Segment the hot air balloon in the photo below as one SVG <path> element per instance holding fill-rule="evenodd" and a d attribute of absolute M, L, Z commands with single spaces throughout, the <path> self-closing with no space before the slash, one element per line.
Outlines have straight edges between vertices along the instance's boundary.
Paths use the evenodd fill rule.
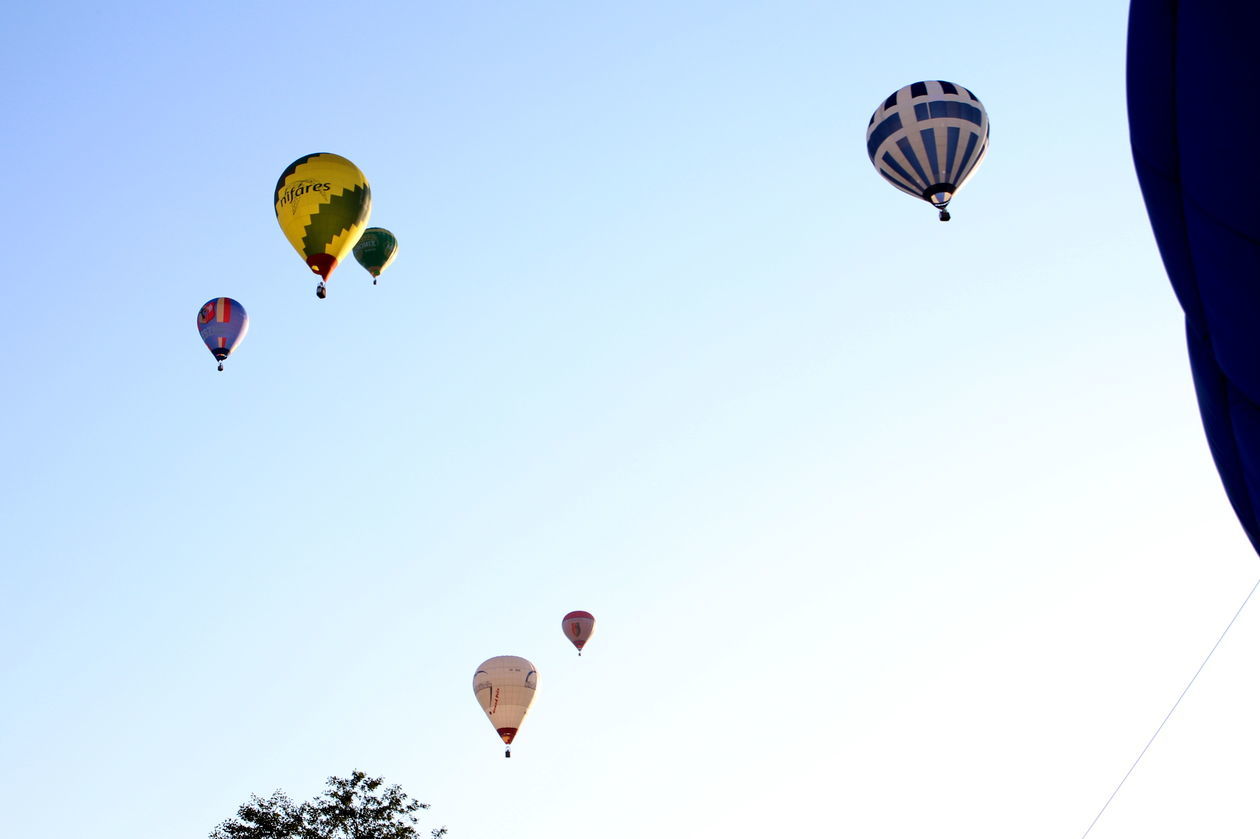
<path fill-rule="evenodd" d="M 975 171 L 988 149 L 989 125 L 986 111 L 978 99 L 966 88 L 944 81 L 920 81 L 902 88 L 887 98 L 874 112 L 867 130 L 867 153 L 880 175 L 902 191 L 931 203 L 940 211 L 940 221 L 948 221 L 950 217 L 947 207 L 953 196 Z"/>
<path fill-rule="evenodd" d="M 587 611 L 572 611 L 565 615 L 562 621 L 562 627 L 566 636 L 577 649 L 579 657 L 585 644 L 592 636 L 595 624 L 595 618 Z"/>
<path fill-rule="evenodd" d="M 1127 65 L 1127 99 L 1132 152 L 1147 211 L 1169 279 L 1185 314 L 1190 366 L 1209 447 L 1230 502 L 1251 543 L 1260 552 L 1260 357 L 1257 353 L 1257 329 L 1260 325 L 1260 248 L 1260 172 L 1247 162 L 1256 156 L 1256 137 L 1260 131 L 1260 113 L 1248 106 L 1260 85 L 1260 62 L 1256 58 L 1255 33 L 1260 30 L 1260 5 L 1232 0 L 1133 0 L 1130 7 Z"/>
<path fill-rule="evenodd" d="M 373 277 L 373 284 L 377 285 L 377 280 L 398 254 L 398 243 L 393 234 L 384 228 L 373 227 L 365 230 L 353 249 L 355 258 Z"/>
<path fill-rule="evenodd" d="M 515 656 L 497 656 L 482 663 L 475 672 L 473 682 L 475 695 L 501 738 L 508 747 L 505 751 L 505 757 L 510 757 L 510 747 L 534 697 L 537 684 L 537 673 L 533 665 L 526 659 Z"/>
<path fill-rule="evenodd" d="M 219 361 L 218 370 L 224 371 L 223 362 L 246 336 L 249 326 L 249 318 L 243 306 L 235 300 L 227 297 L 219 297 L 206 302 L 200 309 L 197 318 L 198 329 L 202 339 L 215 358 Z"/>
<path fill-rule="evenodd" d="M 301 157 L 286 168 L 277 182 L 274 197 L 276 217 L 286 237 L 313 272 L 321 277 L 316 295 L 322 299 L 326 294 L 325 281 L 355 245 L 367 224 L 371 207 L 370 187 L 363 173 L 346 158 L 331 153 L 319 153 Z"/>

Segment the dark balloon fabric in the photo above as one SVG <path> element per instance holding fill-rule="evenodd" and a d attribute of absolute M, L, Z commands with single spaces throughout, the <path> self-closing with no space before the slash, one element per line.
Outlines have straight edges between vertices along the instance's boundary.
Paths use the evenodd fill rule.
<path fill-rule="evenodd" d="M 1260 551 L 1260 304 L 1260 107 L 1260 51 L 1255 44 L 1260 28 L 1260 3 L 1238 0 L 1133 0 L 1130 10 L 1128 49 L 1128 102 L 1131 142 L 1137 173 L 1159 249 L 1177 296 L 1185 312 L 1191 368 L 1209 445 L 1231 503 L 1253 545 Z"/>

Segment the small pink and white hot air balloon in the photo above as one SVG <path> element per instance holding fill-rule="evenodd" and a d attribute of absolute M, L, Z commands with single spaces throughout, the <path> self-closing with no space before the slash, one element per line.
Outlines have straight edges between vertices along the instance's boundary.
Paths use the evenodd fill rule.
<path fill-rule="evenodd" d="M 580 656 L 585 644 L 593 634 L 595 623 L 594 617 L 587 611 L 571 611 L 563 617 L 562 626 L 566 636 L 577 649 Z"/>

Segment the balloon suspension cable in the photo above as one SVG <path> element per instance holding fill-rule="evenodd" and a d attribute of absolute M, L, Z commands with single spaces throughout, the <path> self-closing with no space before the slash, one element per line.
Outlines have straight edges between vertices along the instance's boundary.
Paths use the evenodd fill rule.
<path fill-rule="evenodd" d="M 1226 636 L 1252 597 L 1260 586 L 1259 578 L 1249 592 L 1211 649 L 1152 735 L 1081 837 L 1083 839 L 1087 837 L 1117 794 L 1160 733 Z"/>

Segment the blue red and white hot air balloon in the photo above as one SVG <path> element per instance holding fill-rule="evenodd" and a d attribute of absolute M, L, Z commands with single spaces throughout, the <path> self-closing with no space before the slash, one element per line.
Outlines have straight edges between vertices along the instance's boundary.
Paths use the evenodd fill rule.
<path fill-rule="evenodd" d="M 218 366 L 219 372 L 224 369 L 222 362 L 228 357 L 244 338 L 249 329 L 249 318 L 243 306 L 233 298 L 219 297 L 206 302 L 200 309 L 197 318 L 198 329 L 202 339 L 216 360 L 220 362 Z"/>

